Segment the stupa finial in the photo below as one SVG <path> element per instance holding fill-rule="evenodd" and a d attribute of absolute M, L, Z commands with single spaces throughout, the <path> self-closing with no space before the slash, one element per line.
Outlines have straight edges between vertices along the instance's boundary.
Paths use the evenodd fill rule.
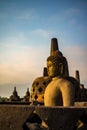
<path fill-rule="evenodd" d="M 80 78 L 79 71 L 77 69 L 75 72 L 75 77 L 76 79 L 79 83 L 80 85 Z"/>
<path fill-rule="evenodd" d="M 58 50 L 59 50 L 57 38 L 52 38 L 51 41 L 51 45 L 50 56 L 54 55 L 54 52 Z"/>

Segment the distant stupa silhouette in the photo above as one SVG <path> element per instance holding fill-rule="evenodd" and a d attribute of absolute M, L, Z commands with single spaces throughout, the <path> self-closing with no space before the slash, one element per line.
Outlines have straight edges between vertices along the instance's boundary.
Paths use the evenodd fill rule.
<path fill-rule="evenodd" d="M 79 83 L 80 86 L 80 78 L 79 71 L 77 69 L 75 72 L 75 77 L 76 79 Z"/>

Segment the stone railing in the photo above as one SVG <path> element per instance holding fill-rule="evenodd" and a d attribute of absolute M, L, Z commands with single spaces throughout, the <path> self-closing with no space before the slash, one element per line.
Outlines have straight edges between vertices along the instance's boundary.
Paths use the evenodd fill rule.
<path fill-rule="evenodd" d="M 74 107 L 50 107 L 38 106 L 20 105 L 8 105 L 2 104 L 4 105 L 0 105 L 0 130 L 27 130 L 29 129 L 32 124 L 33 127 L 33 124 L 37 123 L 38 125 L 38 119 L 41 120 L 42 124 L 39 123 L 39 124 L 41 127 L 42 125 L 41 130 L 77 130 L 83 130 L 81 127 L 83 128 L 83 125 L 76 128 L 77 123 L 81 118 L 87 120 L 87 119 L 85 119 L 87 115 L 87 106 L 79 107 L 80 106 Z M 38 118 L 34 119 L 35 114 L 39 117 Z M 84 115 L 85 113 L 85 118 L 83 117 Z M 31 129 L 29 130 L 35 130 L 33 129 L 35 128 Z M 84 129 L 85 130 L 86 130 L 87 127 Z M 34 116 L 32 116 L 33 114 Z M 30 126 L 29 125 L 30 123 Z"/>

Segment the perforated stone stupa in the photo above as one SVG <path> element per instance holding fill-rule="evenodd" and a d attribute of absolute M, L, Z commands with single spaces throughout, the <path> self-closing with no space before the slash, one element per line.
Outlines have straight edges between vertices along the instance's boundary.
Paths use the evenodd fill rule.
<path fill-rule="evenodd" d="M 30 93 L 30 102 L 35 102 L 43 104 L 44 102 L 44 92 L 46 88 L 46 87 L 49 83 L 51 80 L 51 78 L 47 76 L 47 70 L 45 67 L 43 71 L 43 76 L 42 77 L 38 77 L 33 81 Z"/>

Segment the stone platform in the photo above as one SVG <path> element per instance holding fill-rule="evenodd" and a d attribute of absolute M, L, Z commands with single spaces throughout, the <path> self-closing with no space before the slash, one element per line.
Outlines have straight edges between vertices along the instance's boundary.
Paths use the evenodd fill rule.
<path fill-rule="evenodd" d="M 40 118 L 40 119 L 46 123 L 50 130 L 76 130 L 75 127 L 77 122 L 84 113 L 86 113 L 87 115 L 87 106 L 79 107 L 51 107 L 37 106 L 21 105 L 7 105 L 4 104 L 0 105 L 0 130 L 27 130 L 23 128 L 23 126 L 26 122 L 29 117 L 31 116 L 34 111 L 35 111 Z M 78 130 L 82 130 L 84 129 L 79 128 Z M 84 130 L 87 130 L 86 127 Z"/>

